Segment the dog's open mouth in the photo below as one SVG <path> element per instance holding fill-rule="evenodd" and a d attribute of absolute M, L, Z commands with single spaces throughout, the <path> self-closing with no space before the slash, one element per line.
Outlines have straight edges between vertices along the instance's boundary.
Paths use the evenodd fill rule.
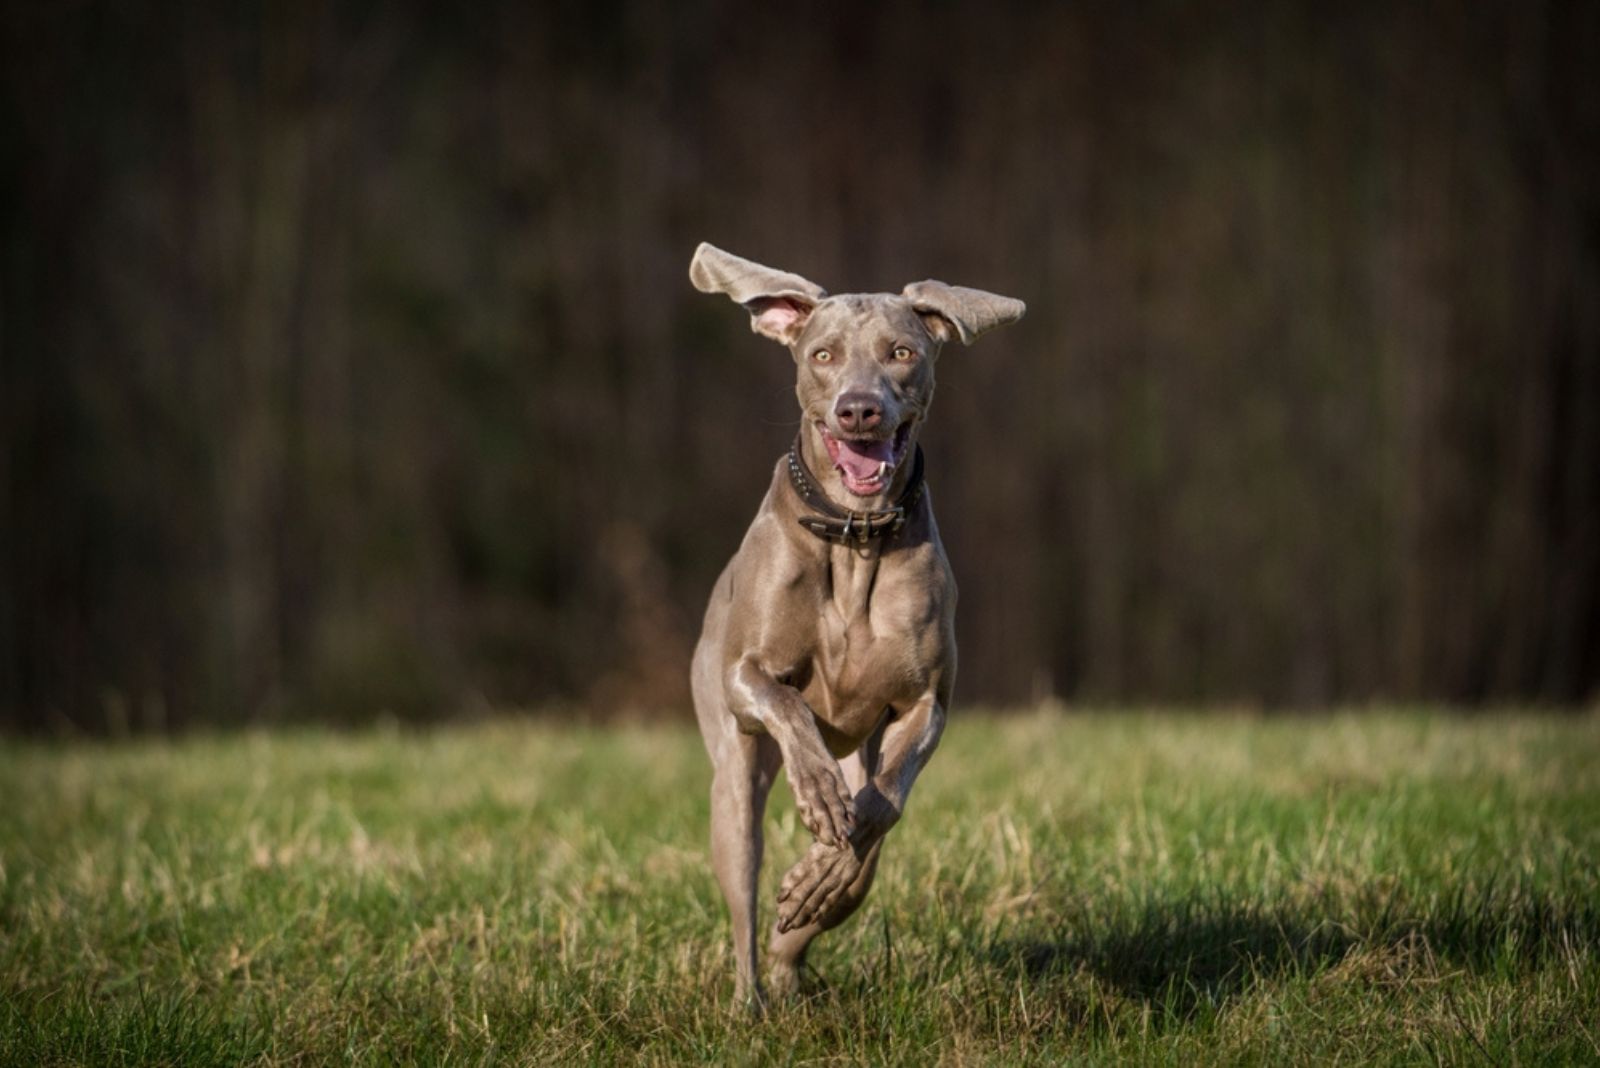
<path fill-rule="evenodd" d="M 873 496 L 883 492 L 889 485 L 898 466 L 904 457 L 912 423 L 909 419 L 902 423 L 890 438 L 844 438 L 833 435 L 824 424 L 818 422 L 818 428 L 835 468 L 840 472 L 846 489 L 857 496 Z"/>

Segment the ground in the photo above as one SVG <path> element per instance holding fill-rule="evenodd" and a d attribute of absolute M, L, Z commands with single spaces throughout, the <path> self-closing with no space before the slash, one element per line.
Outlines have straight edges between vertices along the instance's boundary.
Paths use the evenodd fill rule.
<path fill-rule="evenodd" d="M 0 1063 L 813 1063 L 1295 1062 L 1596 1063 L 1600 1049 L 1600 715 L 1379 710 L 1295 718 L 1047 709 L 1005 716 L 958 712 L 887 846 L 878 885 L 860 915 L 816 946 L 814 994 L 756 1021 L 734 1009 L 727 920 L 707 864 L 708 765 L 691 726 L 572 727 L 528 717 L 417 732 L 296 730 L 121 743 L 7 741 L 0 751 Z M 806 836 L 781 785 L 770 816 L 763 905 Z"/>

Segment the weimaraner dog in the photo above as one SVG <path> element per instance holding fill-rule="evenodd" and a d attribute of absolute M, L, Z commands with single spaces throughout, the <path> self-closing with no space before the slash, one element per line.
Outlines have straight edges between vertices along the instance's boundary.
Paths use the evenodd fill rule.
<path fill-rule="evenodd" d="M 911 283 L 899 294 L 829 294 L 811 281 L 700 244 L 690 266 L 690 279 L 701 292 L 724 293 L 750 311 L 754 331 L 788 346 L 796 366 L 801 425 L 795 444 L 779 463 L 743 542 L 715 584 L 691 666 L 696 714 L 714 767 L 711 803 L 712 864 L 731 913 L 739 998 L 758 1009 L 767 997 L 757 976 L 757 883 L 763 850 L 762 813 L 778 768 L 784 765 L 803 822 L 816 840 L 782 879 L 770 949 L 772 991 L 785 997 L 797 991 L 806 950 L 817 934 L 840 924 L 858 908 L 870 887 L 884 836 L 901 817 L 912 784 L 940 740 L 957 666 L 953 624 L 956 588 L 932 513 L 917 438 L 934 392 L 934 366 L 942 344 L 953 337 L 969 343 L 988 329 L 1019 320 L 1026 308 L 1021 301 L 934 281 Z"/>

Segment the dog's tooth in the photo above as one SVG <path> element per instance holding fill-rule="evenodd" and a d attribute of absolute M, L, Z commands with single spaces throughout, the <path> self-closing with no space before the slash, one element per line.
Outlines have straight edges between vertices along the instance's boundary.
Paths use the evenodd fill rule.
<path fill-rule="evenodd" d="M 888 467 L 888 460 L 880 461 L 880 465 L 877 473 L 878 477 L 882 477 L 885 473 Z"/>

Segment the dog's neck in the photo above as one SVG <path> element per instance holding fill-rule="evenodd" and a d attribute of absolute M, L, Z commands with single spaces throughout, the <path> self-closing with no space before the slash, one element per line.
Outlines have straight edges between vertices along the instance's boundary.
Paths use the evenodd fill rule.
<path fill-rule="evenodd" d="M 866 498 L 849 493 L 826 451 L 815 443 L 815 436 L 802 433 L 784 460 L 788 478 L 798 510 L 795 517 L 799 526 L 823 541 L 856 549 L 880 545 L 899 534 L 923 494 L 923 455 L 914 440 L 908 442 L 908 458 L 900 463 L 883 492 Z"/>

